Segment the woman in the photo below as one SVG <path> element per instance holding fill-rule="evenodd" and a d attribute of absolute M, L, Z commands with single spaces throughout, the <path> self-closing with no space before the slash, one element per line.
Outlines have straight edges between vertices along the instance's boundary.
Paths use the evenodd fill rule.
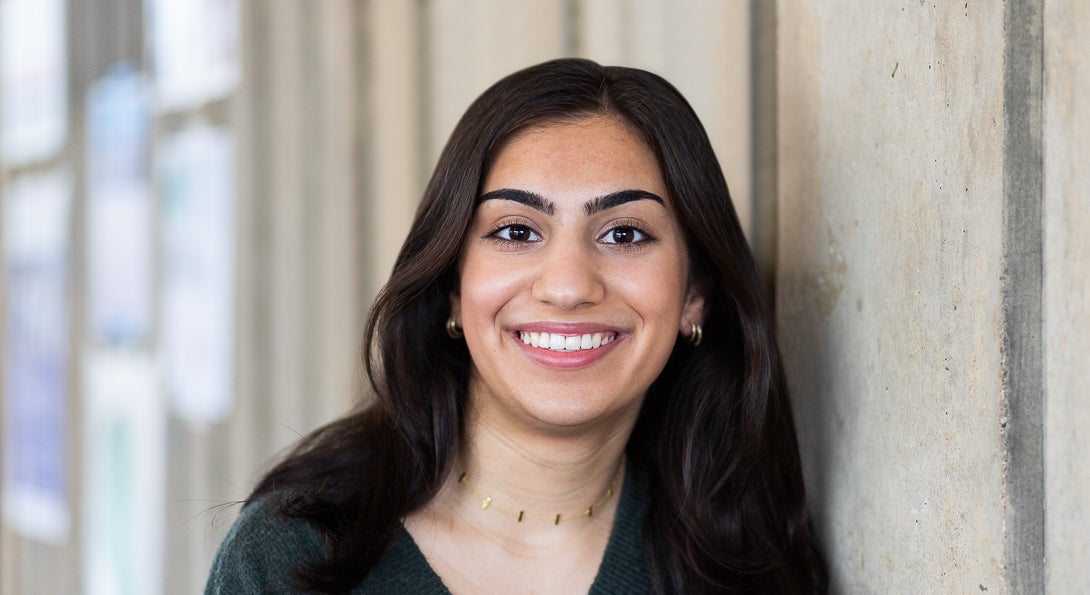
<path fill-rule="evenodd" d="M 758 276 L 712 148 L 694 112 L 669 82 L 643 71 L 566 58 L 525 69 L 497 82 L 472 105 L 457 126 L 438 163 L 389 282 L 375 301 L 366 329 L 365 362 L 374 396 L 372 404 L 311 434 L 259 483 L 217 555 L 207 591 L 229 593 L 280 589 L 329 592 L 673 592 L 819 592 L 825 590 L 825 569 L 811 530 L 790 407 L 770 313 L 760 294 Z"/>

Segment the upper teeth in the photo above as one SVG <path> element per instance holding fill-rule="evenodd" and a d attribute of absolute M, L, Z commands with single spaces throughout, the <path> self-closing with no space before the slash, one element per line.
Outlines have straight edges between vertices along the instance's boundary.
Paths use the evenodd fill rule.
<path fill-rule="evenodd" d="M 519 331 L 519 338 L 526 344 L 539 348 L 543 348 L 556 351 L 573 351 L 597 348 L 613 341 L 617 336 L 613 333 L 590 333 L 579 335 L 567 335 L 544 332 L 531 332 Z"/>

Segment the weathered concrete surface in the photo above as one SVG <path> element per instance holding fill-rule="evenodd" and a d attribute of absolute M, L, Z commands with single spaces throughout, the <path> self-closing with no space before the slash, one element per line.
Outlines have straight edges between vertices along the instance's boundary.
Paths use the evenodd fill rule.
<path fill-rule="evenodd" d="M 1003 438 L 1004 522 L 1005 549 L 1003 562 L 1006 587 L 1013 593 L 1037 593 L 1044 589 L 1044 489 L 1043 260 L 1042 198 L 1043 190 L 1042 102 L 1043 90 L 1043 26 L 1042 1 L 1008 1 L 1004 7 L 1004 50 L 1002 69 L 1004 77 L 1003 206 L 1003 261 L 1000 283 L 1003 305 L 1001 356 Z"/>
<path fill-rule="evenodd" d="M 1001 278 L 1004 261 L 1004 6 L 999 3 L 862 3 L 840 0 L 819 3 L 780 3 L 778 12 L 779 172 L 779 259 L 777 303 L 809 487 L 837 592 L 958 592 L 1004 591 L 1006 488 L 1004 464 L 1003 302 Z"/>
<path fill-rule="evenodd" d="M 1090 593 L 1090 468 L 1087 464 L 1087 454 L 1090 450 L 1090 231 L 1090 104 L 1090 63 L 1090 4 L 1081 0 L 1050 0 L 1045 2 L 1044 21 L 1045 34 L 1044 135 L 1045 163 L 1044 194 L 1044 284 L 1046 401 L 1045 434 L 1046 552 L 1048 593 Z"/>

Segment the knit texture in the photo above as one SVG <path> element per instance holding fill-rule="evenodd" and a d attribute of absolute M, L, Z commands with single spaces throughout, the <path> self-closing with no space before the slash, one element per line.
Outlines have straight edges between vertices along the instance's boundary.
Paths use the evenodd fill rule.
<path fill-rule="evenodd" d="M 305 593 L 293 588 L 292 569 L 301 562 L 321 560 L 324 544 L 318 533 L 306 522 L 286 518 L 277 511 L 274 497 L 260 499 L 245 507 L 218 549 L 205 589 L 205 595 L 231 595 L 257 593 Z M 611 534 L 597 575 L 589 591 L 591 595 L 646 593 L 650 589 L 643 549 L 644 506 L 631 470 L 626 473 Z M 400 526 L 376 566 L 351 593 L 355 595 L 403 593 L 426 595 L 449 595 L 449 591 L 431 567 L 407 531 Z"/>

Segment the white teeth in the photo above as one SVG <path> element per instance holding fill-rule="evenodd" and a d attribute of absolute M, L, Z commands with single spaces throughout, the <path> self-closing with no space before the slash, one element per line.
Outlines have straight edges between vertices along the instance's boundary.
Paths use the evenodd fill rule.
<path fill-rule="evenodd" d="M 617 336 L 613 333 L 588 333 L 580 335 L 567 335 L 542 332 L 529 332 L 519 331 L 518 336 L 524 343 L 534 347 L 558 351 L 574 351 L 598 348 L 613 341 Z"/>

